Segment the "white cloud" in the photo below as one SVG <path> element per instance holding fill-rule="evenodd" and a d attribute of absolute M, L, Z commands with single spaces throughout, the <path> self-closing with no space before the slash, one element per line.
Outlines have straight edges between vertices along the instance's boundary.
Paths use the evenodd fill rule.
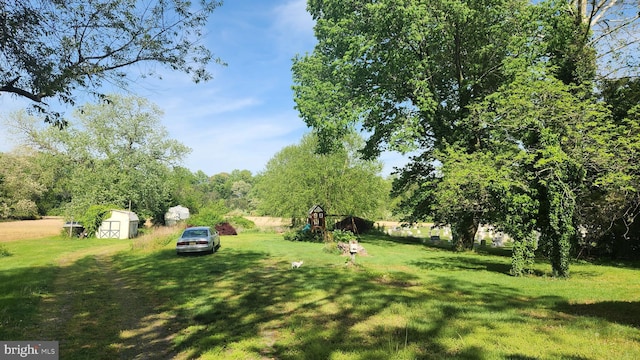
<path fill-rule="evenodd" d="M 313 27 L 315 23 L 311 16 L 306 9 L 306 0 L 294 0 L 277 6 L 273 9 L 276 16 L 276 27 L 282 31 L 286 32 L 293 31 L 296 33 L 303 32 L 302 36 L 307 36 L 313 34 Z"/>
<path fill-rule="evenodd" d="M 169 132 L 169 136 L 194 149 L 184 163 L 192 171 L 201 170 L 210 175 L 235 169 L 247 169 L 255 173 L 263 169 L 269 159 L 284 147 L 299 142 L 303 133 L 308 130 L 295 111 L 291 90 L 291 59 L 294 54 L 311 51 L 316 42 L 313 33 L 314 21 L 306 11 L 306 0 L 281 0 L 270 2 L 259 0 L 239 0 L 226 3 L 214 12 L 207 30 L 206 42 L 213 52 L 229 64 L 225 67 L 213 64 L 209 67 L 215 78 L 209 83 L 194 84 L 188 75 L 172 71 L 162 66 L 152 65 L 162 78 L 139 78 L 140 68 L 132 68 L 131 92 L 148 99 L 156 104 L 164 111 L 163 124 Z M 8 107 L 4 105 L 12 101 L 4 96 L 0 96 L 0 108 L 4 112 Z M 7 142 L 0 140 L 0 151 L 9 151 Z"/>
<path fill-rule="evenodd" d="M 300 53 L 304 51 L 311 51 L 315 42 L 313 29 L 315 22 L 306 9 L 306 0 L 293 0 L 275 7 L 273 12 L 275 20 L 272 26 L 272 29 L 277 40 L 280 48 L 289 53 Z"/>
<path fill-rule="evenodd" d="M 304 125 L 297 117 L 293 111 L 289 113 L 282 113 L 271 116 L 259 117 L 237 118 L 205 128 L 200 132 L 191 134 L 188 142 L 183 138 L 178 140 L 193 148 L 193 152 L 186 161 L 186 166 L 193 171 L 200 170 L 210 175 L 222 172 L 229 172 L 234 169 L 248 169 L 254 174 L 261 171 L 274 154 L 280 151 L 283 147 L 297 143 L 306 129 Z"/>

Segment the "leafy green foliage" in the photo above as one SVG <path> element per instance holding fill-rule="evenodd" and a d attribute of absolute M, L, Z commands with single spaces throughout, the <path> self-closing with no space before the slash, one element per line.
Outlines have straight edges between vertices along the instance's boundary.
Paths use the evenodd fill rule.
<path fill-rule="evenodd" d="M 58 165 L 55 178 L 69 198 L 65 213 L 69 217 L 78 217 L 92 204 L 115 204 L 119 208 L 130 208 L 141 218 L 153 218 L 157 223 L 162 221 L 164 213 L 170 204 L 173 183 L 169 180 L 171 167 L 177 165 L 191 149 L 168 137 L 168 132 L 161 124 L 162 113 L 157 106 L 142 98 L 113 95 L 106 102 L 85 105 L 74 113 L 79 123 L 72 123 L 63 131 L 51 127 L 43 128 L 37 126 L 33 117 L 16 124 L 27 144 L 56 160 L 52 165 Z"/>
<path fill-rule="evenodd" d="M 131 83 L 131 67 L 147 64 L 157 64 L 192 75 L 195 82 L 211 79 L 206 67 L 212 61 L 221 63 L 220 59 L 214 59 L 210 51 L 201 45 L 202 31 L 214 9 L 221 5 L 221 1 L 201 0 L 195 3 L 183 0 L 143 2 L 139 3 L 126 0 L 109 0 L 31 1 L 17 0 L 3 3 L 0 37 L 0 92 L 6 92 L 33 100 L 35 108 L 46 113 L 45 120 L 64 127 L 67 123 L 55 111 L 51 111 L 43 101 L 50 98 L 73 105 L 76 98 L 73 92 L 79 88 L 86 88 L 91 93 L 99 92 L 102 85 L 108 83 L 125 88 Z M 141 68 L 144 76 L 152 75 L 155 71 L 151 65 L 148 69 Z"/>
<path fill-rule="evenodd" d="M 7 257 L 12 255 L 10 251 L 7 249 L 5 245 L 1 244 L 0 245 L 0 257 Z"/>
<path fill-rule="evenodd" d="M 47 187 L 52 185 L 46 180 L 46 175 L 49 170 L 39 162 L 37 153 L 28 149 L 22 149 L 12 153 L 0 154 L 0 218 L 29 219 L 33 219 L 42 215 L 38 206 L 38 202 L 47 190 Z"/>
<path fill-rule="evenodd" d="M 198 213 L 191 216 L 188 220 L 188 224 L 192 226 L 208 226 L 213 228 L 216 225 L 225 222 L 224 213 L 225 215 L 228 211 L 221 200 L 202 209 L 200 209 Z"/>
<path fill-rule="evenodd" d="M 328 214 L 353 215 L 364 217 L 379 218 L 379 212 L 388 195 L 387 183 L 378 175 L 382 168 L 379 162 L 360 160 L 355 153 L 356 145 L 349 145 L 349 149 L 343 149 L 332 154 L 317 154 L 318 139 L 309 133 L 304 136 L 300 144 L 286 147 L 270 159 L 255 186 L 256 197 L 260 199 L 259 210 L 262 214 L 299 219 L 300 223 L 307 218 L 309 208 L 319 203 Z M 358 139 L 354 137 L 349 140 L 354 144 Z"/>
<path fill-rule="evenodd" d="M 298 229 L 296 230 L 289 230 L 283 234 L 283 238 L 288 241 L 294 241 L 315 242 L 319 243 L 323 242 L 324 238 L 322 233 L 317 231 L 313 232 L 309 230 L 303 229 Z"/>
<path fill-rule="evenodd" d="M 428 4 L 418 1 L 399 2 L 390 0 L 363 3 L 332 1 L 310 1 L 309 10 L 317 21 L 315 29 L 318 43 L 312 54 L 296 58 L 293 65 L 295 102 L 302 118 L 319 135 L 321 151 L 337 149 L 348 129 L 359 128 L 370 135 L 361 151 L 365 157 L 376 157 L 382 150 L 413 151 L 417 154 L 407 166 L 399 171 L 394 193 L 402 197 L 401 211 L 406 221 L 421 221 L 434 217 L 453 223 L 461 247 L 470 247 L 485 202 L 473 205 L 478 211 L 459 216 L 461 209 L 469 207 L 481 193 L 472 194 L 468 201 L 462 195 L 444 201 L 446 195 L 455 195 L 455 180 L 441 187 L 452 189 L 439 195 L 446 206 L 437 205 L 438 183 L 447 179 L 435 167 L 453 146 L 455 151 L 469 154 L 484 149 L 488 140 L 487 128 L 469 115 L 469 106 L 495 91 L 510 79 L 502 65 L 503 59 L 521 53 L 511 43 L 514 34 L 522 33 L 529 23 L 519 19 L 529 15 L 527 1 L 507 0 L 494 0 L 487 2 L 432 1 Z M 475 188 L 483 192 L 484 185 Z"/>
<path fill-rule="evenodd" d="M 357 238 L 353 232 L 337 229 L 332 231 L 331 230 L 332 240 L 335 242 L 341 242 L 350 243 L 348 242 L 353 241 L 357 240 Z"/>
<path fill-rule="evenodd" d="M 76 221 L 83 225 L 88 236 L 93 237 L 101 225 L 104 219 L 110 214 L 111 210 L 116 210 L 119 208 L 114 205 L 90 205 L 84 213 L 77 217 L 72 219 L 74 222 Z"/>

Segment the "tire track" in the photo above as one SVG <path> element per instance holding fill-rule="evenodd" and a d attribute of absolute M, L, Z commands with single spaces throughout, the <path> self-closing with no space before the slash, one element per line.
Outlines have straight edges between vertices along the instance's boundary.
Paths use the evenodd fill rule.
<path fill-rule="evenodd" d="M 39 335 L 38 339 L 59 341 L 61 358 L 74 357 L 85 357 L 95 359 L 130 359 L 171 358 L 175 356 L 172 349 L 172 337 L 171 324 L 174 320 L 172 316 L 161 310 L 160 300 L 138 288 L 133 279 L 128 279 L 115 269 L 112 258 L 114 251 L 107 251 L 96 254 L 87 254 L 86 250 L 65 256 L 58 260 L 58 273 L 52 287 L 52 293 L 43 299 L 39 311 L 41 317 L 40 326 L 33 333 Z"/>

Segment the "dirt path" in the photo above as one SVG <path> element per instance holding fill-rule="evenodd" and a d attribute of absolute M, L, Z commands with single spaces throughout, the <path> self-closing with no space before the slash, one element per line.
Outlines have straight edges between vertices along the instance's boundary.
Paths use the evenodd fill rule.
<path fill-rule="evenodd" d="M 172 351 L 170 324 L 173 320 L 169 315 L 158 310 L 159 300 L 151 297 L 115 269 L 112 262 L 113 250 L 106 250 L 99 253 L 88 254 L 85 250 L 58 260 L 60 268 L 53 286 L 52 295 L 44 300 L 40 309 L 43 319 L 38 330 L 39 339 L 59 340 L 61 354 L 67 357 L 79 358 L 87 355 L 96 359 L 126 359 L 171 358 L 175 355 Z"/>

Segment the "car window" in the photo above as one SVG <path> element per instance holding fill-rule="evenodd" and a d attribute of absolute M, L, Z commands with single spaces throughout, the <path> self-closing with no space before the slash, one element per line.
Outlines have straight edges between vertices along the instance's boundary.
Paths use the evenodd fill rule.
<path fill-rule="evenodd" d="M 183 233 L 182 237 L 186 238 L 187 237 L 204 237 L 208 236 L 207 231 L 208 230 L 188 230 Z"/>

